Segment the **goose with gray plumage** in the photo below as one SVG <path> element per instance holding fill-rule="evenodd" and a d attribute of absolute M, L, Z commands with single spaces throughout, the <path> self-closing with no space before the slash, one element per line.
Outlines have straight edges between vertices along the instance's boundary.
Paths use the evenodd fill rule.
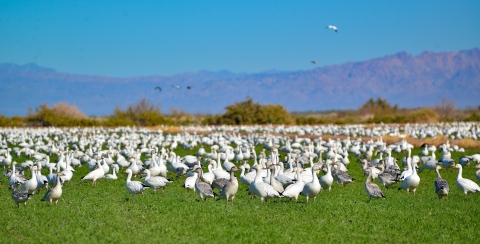
<path fill-rule="evenodd" d="M 197 168 L 194 170 L 197 174 L 198 172 L 198 176 L 195 183 L 195 190 L 199 195 L 201 199 L 206 201 L 207 198 L 214 198 L 215 196 L 215 194 L 212 189 L 210 185 L 202 181 L 201 180 L 203 172 L 201 168 Z"/>
<path fill-rule="evenodd" d="M 26 208 L 26 202 L 30 199 L 32 198 L 30 197 L 34 195 L 32 194 L 31 194 L 26 190 L 13 190 L 12 194 L 11 195 L 12 200 L 17 204 L 17 207 L 19 207 L 19 204 L 22 203 L 23 203 Z"/>
<path fill-rule="evenodd" d="M 437 165 L 435 169 L 437 176 L 437 177 L 434 181 L 435 191 L 439 199 L 440 199 L 443 197 L 445 197 L 446 201 L 448 201 L 449 187 L 448 182 L 440 176 L 439 169 L 441 169 L 441 165 Z"/>
<path fill-rule="evenodd" d="M 380 198 L 385 199 L 385 197 L 379 186 L 374 183 L 371 181 L 372 175 L 371 169 L 369 168 L 365 170 L 368 174 L 368 176 L 364 185 L 364 187 L 370 200 L 373 198 Z"/>
<path fill-rule="evenodd" d="M 217 200 L 224 199 L 226 199 L 226 204 L 228 204 L 228 200 L 231 199 L 233 205 L 233 201 L 238 190 L 238 181 L 234 174 L 235 171 L 238 171 L 238 167 L 234 166 L 230 168 L 230 179 L 224 186 L 221 190 L 221 192 Z"/>

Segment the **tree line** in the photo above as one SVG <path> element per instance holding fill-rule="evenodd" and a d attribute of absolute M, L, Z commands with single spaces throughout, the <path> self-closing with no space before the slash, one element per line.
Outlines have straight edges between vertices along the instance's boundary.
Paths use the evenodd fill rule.
<path fill-rule="evenodd" d="M 346 110 L 319 112 L 295 112 L 291 113 L 280 104 L 260 104 L 248 97 L 244 100 L 226 106 L 224 113 L 215 115 L 191 114 L 174 109 L 168 114 L 162 112 L 160 107 L 151 103 L 148 99 L 144 98 L 124 109 L 117 107 L 110 116 L 100 117 L 88 117 L 75 106 L 64 103 L 58 103 L 50 107 L 46 104 L 42 104 L 34 109 L 30 109 L 27 116 L 23 117 L 19 116 L 8 117 L 0 114 L 0 126 L 20 127 L 25 126 L 148 126 L 166 125 L 170 126 L 187 125 L 242 125 L 265 124 L 301 125 L 324 124 L 378 123 L 423 123 L 461 121 L 480 121 L 480 107 L 461 110 L 455 109 L 455 102 L 444 99 L 438 104 L 433 107 L 428 107 L 412 109 L 400 108 L 396 105 L 392 105 L 385 99 L 380 98 L 367 100 L 358 110 Z"/>

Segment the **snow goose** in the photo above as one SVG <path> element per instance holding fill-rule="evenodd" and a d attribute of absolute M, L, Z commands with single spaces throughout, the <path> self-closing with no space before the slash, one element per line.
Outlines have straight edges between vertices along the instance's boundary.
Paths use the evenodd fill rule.
<path fill-rule="evenodd" d="M 434 159 L 435 160 L 427 160 L 424 164 L 418 171 L 419 173 L 423 171 L 425 169 L 429 170 L 430 171 L 435 170 L 437 165 L 438 165 L 439 162 L 438 161 Z"/>
<path fill-rule="evenodd" d="M 276 172 L 276 166 L 272 164 L 267 168 L 271 170 L 270 177 L 270 179 L 269 184 L 273 186 L 277 192 L 282 193 L 284 190 L 283 184 L 280 182 L 275 178 Z"/>
<path fill-rule="evenodd" d="M 320 184 L 322 188 L 323 189 L 327 189 L 327 187 L 330 192 L 331 188 L 331 187 L 333 183 L 333 177 L 331 171 L 331 165 L 327 163 L 327 172 L 326 174 L 322 176 L 318 179 Z"/>
<path fill-rule="evenodd" d="M 92 180 L 92 185 L 96 185 L 96 181 L 99 179 L 103 178 L 103 177 L 105 173 L 103 168 L 101 167 L 100 162 L 101 161 L 97 161 L 97 164 L 98 168 L 88 173 L 88 174 L 81 178 L 81 180 Z"/>
<path fill-rule="evenodd" d="M 367 169 L 368 175 L 368 176 L 364 185 L 364 187 L 368 196 L 369 196 L 369 201 L 373 198 L 380 198 L 385 199 L 385 197 L 380 188 L 380 187 L 371 181 L 372 177 L 371 169 Z"/>
<path fill-rule="evenodd" d="M 480 192 L 480 187 L 476 183 L 469 179 L 465 178 L 462 177 L 462 169 L 463 171 L 461 164 L 458 164 L 454 167 L 457 168 L 459 171 L 456 182 L 457 187 L 466 195 L 469 193 L 471 193 Z"/>
<path fill-rule="evenodd" d="M 151 176 L 156 176 L 160 175 L 161 171 L 161 169 L 158 165 L 156 159 L 156 157 L 155 150 L 152 150 L 152 159 L 151 157 L 152 162 L 149 166 L 149 169 Z M 165 177 L 164 175 L 163 177 Z"/>
<path fill-rule="evenodd" d="M 210 186 L 215 179 L 215 176 L 212 171 L 213 164 L 212 166 L 212 164 L 208 164 L 208 167 L 207 165 L 208 172 L 204 173 L 202 173 L 202 180 L 209 184 Z"/>
<path fill-rule="evenodd" d="M 191 176 L 186 178 L 184 183 L 182 187 L 188 190 L 193 190 L 194 193 L 195 191 L 195 184 L 196 180 L 198 177 L 198 173 L 194 171 L 193 176 Z"/>
<path fill-rule="evenodd" d="M 245 175 L 245 168 L 242 164 L 240 167 L 241 171 L 240 180 L 241 182 L 247 185 L 250 185 L 251 183 L 255 179 L 255 175 L 253 174 L 249 174 Z"/>
<path fill-rule="evenodd" d="M 261 172 L 263 167 L 259 164 L 252 166 L 253 167 L 251 168 L 257 171 L 254 181 L 252 181 L 249 187 L 249 191 L 255 195 L 259 196 L 260 199 L 263 204 L 264 199 L 266 201 L 271 198 L 280 197 L 281 197 L 280 193 L 275 190 L 272 186 L 263 182 Z"/>
<path fill-rule="evenodd" d="M 26 208 L 26 202 L 30 199 L 32 198 L 30 197 L 34 195 L 32 193 L 31 195 L 28 191 L 24 190 L 13 190 L 11 197 L 13 200 L 17 205 L 18 208 L 19 206 L 20 205 L 18 204 L 23 203 Z"/>
<path fill-rule="evenodd" d="M 125 170 L 124 173 L 128 174 L 126 182 L 126 189 L 132 194 L 132 198 L 134 198 L 135 194 L 142 194 L 142 197 L 144 197 L 144 191 L 150 187 L 146 185 L 139 181 L 131 181 L 132 174 L 133 174 L 131 169 L 129 168 Z"/>
<path fill-rule="evenodd" d="M 157 162 L 158 166 L 160 169 L 159 176 L 166 177 L 167 175 L 167 168 L 164 162 L 164 159 L 162 154 L 159 155 L 159 160 Z M 158 156 L 158 153 L 157 154 Z"/>
<path fill-rule="evenodd" d="M 476 176 L 477 181 L 479 181 L 480 183 L 480 169 L 478 170 L 477 170 L 475 174 Z"/>
<path fill-rule="evenodd" d="M 165 178 L 161 176 L 151 176 L 150 170 L 148 169 L 146 169 L 142 172 L 146 175 L 144 180 L 146 185 L 151 188 L 153 188 L 155 195 L 156 193 L 156 189 L 158 188 L 162 188 L 162 194 L 164 193 L 165 187 L 165 186 L 174 181 Z"/>
<path fill-rule="evenodd" d="M 296 183 L 290 185 L 282 192 L 282 196 L 285 197 L 292 199 L 295 198 L 296 201 L 298 201 L 298 197 L 299 195 L 302 191 L 305 185 L 305 184 L 301 178 L 301 172 L 304 170 L 301 168 L 297 168 L 297 179 Z M 316 180 L 316 176 L 312 178 L 315 178 Z"/>
<path fill-rule="evenodd" d="M 396 175 L 393 175 L 389 172 L 385 170 L 385 166 L 384 164 L 380 164 L 379 166 L 381 170 L 382 171 L 378 174 L 378 178 L 380 182 L 384 187 L 386 189 L 390 186 L 398 182 Z"/>
<path fill-rule="evenodd" d="M 439 172 L 439 169 L 441 169 L 441 165 L 437 165 L 435 169 L 437 176 L 437 177 L 434 181 L 435 191 L 439 199 L 443 198 L 441 197 L 446 197 L 447 202 L 448 201 L 449 187 L 448 183 L 444 178 L 443 180 Z"/>
<path fill-rule="evenodd" d="M 211 185 L 212 189 L 217 189 L 221 191 L 224 186 L 226 185 L 229 180 L 230 179 L 222 178 L 218 178 L 213 181 Z"/>
<path fill-rule="evenodd" d="M 11 174 L 9 178 L 9 182 L 10 188 L 14 189 L 15 186 L 22 184 L 28 180 L 25 176 L 18 174 L 17 174 L 15 165 L 18 164 L 15 162 L 11 162 L 12 170 Z"/>
<path fill-rule="evenodd" d="M 64 175 L 62 172 L 58 172 L 56 177 L 57 181 L 55 187 L 52 188 L 47 191 L 41 201 L 49 201 L 51 206 L 52 202 L 55 202 L 56 206 L 58 203 L 58 201 L 62 194 L 62 184 L 60 178 L 61 176 L 65 176 Z"/>
<path fill-rule="evenodd" d="M 277 173 L 276 174 L 275 179 L 281 183 L 285 187 L 295 182 L 293 178 L 291 178 L 285 174 L 284 173 L 284 164 L 281 162 L 279 162 L 277 166 L 281 168 L 278 171 L 276 170 Z"/>
<path fill-rule="evenodd" d="M 216 179 L 223 178 L 229 179 L 230 175 L 227 171 L 223 169 L 221 165 L 220 160 L 221 157 L 219 156 L 216 163 L 216 168 L 215 166 L 212 170 L 213 175 L 214 174 Z M 215 161 L 214 161 L 211 163 L 215 165 Z"/>
<path fill-rule="evenodd" d="M 447 172 L 448 170 L 449 172 L 449 168 L 452 167 L 452 169 L 456 167 L 454 167 L 455 165 L 455 161 L 453 159 L 449 158 L 445 158 L 440 161 L 443 166 Z"/>
<path fill-rule="evenodd" d="M 36 176 L 37 180 L 37 192 L 39 193 L 42 188 L 46 188 L 48 191 L 48 181 L 47 177 L 41 174 L 41 164 L 39 161 L 37 164 Z"/>
<path fill-rule="evenodd" d="M 29 194 L 34 194 L 35 190 L 37 189 L 38 183 L 36 176 L 37 175 L 35 171 L 36 171 L 37 167 L 35 166 L 33 166 L 32 168 L 31 166 L 32 178 L 26 181 L 22 186 L 22 190 L 24 190 L 28 191 Z"/>
<path fill-rule="evenodd" d="M 408 176 L 412 175 L 413 171 L 414 171 L 413 164 L 413 160 L 408 158 L 407 157 L 406 163 L 407 167 L 405 170 L 405 167 L 399 178 L 400 182 L 401 181 L 405 180 Z"/>
<path fill-rule="evenodd" d="M 215 194 L 209 184 L 206 183 L 200 180 L 202 177 L 203 171 L 200 169 L 202 168 L 195 168 L 195 170 L 194 171 L 198 173 L 199 176 L 197 178 L 195 184 L 195 190 L 199 195 L 201 199 L 206 201 L 206 199 L 210 197 L 213 198 L 215 197 Z"/>
<path fill-rule="evenodd" d="M 363 160 L 363 168 L 362 166 L 365 175 L 368 175 L 367 169 L 370 169 L 370 171 L 372 174 L 372 179 L 374 179 L 378 178 L 378 173 L 381 171 L 375 167 L 373 167 L 369 166 L 368 160 Z"/>
<path fill-rule="evenodd" d="M 224 186 L 221 190 L 220 194 L 217 200 L 217 201 L 221 199 L 226 199 L 226 204 L 228 204 L 228 200 L 231 199 L 233 205 L 233 201 L 238 190 L 238 181 L 234 174 L 235 171 L 238 171 L 238 167 L 234 166 L 230 168 L 230 179 Z"/>
<path fill-rule="evenodd" d="M 353 178 L 347 173 L 345 171 L 339 170 L 335 169 L 337 170 L 332 171 L 332 176 L 334 179 L 336 181 L 344 186 L 344 187 L 349 183 L 353 182 L 355 179 Z M 344 163 L 339 162 L 335 163 L 338 165 L 342 164 Z"/>
<path fill-rule="evenodd" d="M 47 179 L 49 183 L 54 184 L 56 183 L 56 172 L 54 175 L 53 170 L 54 168 L 53 167 L 49 167 L 49 169 L 50 173 L 47 175 Z"/>
<path fill-rule="evenodd" d="M 118 172 L 118 168 L 112 167 L 112 174 L 108 174 L 104 175 L 105 180 L 106 179 L 110 179 L 114 180 L 118 179 L 118 176 L 115 174 Z"/>
<path fill-rule="evenodd" d="M 67 166 L 66 167 L 62 172 L 64 173 L 64 176 L 61 177 L 62 182 L 64 185 L 68 181 L 70 185 L 70 181 L 73 177 L 73 172 L 75 172 L 75 170 L 71 167 L 69 159 L 66 163 Z"/>
<path fill-rule="evenodd" d="M 409 194 L 410 190 L 414 192 L 414 197 L 416 194 L 416 189 L 418 186 L 420 182 L 420 178 L 417 174 L 416 169 L 416 163 L 413 159 L 412 162 L 412 174 L 406 177 L 398 189 L 399 190 L 404 189 L 402 190 L 406 190 Z"/>
<path fill-rule="evenodd" d="M 315 171 L 320 168 L 317 166 L 312 166 L 311 169 L 313 177 L 312 176 L 312 181 L 306 184 L 300 194 L 306 197 L 306 203 L 308 203 L 309 198 L 312 197 L 314 198 L 314 203 L 316 200 L 316 198 L 321 190 L 321 186 L 318 180 Z"/>
<path fill-rule="evenodd" d="M 139 174 L 140 170 L 139 166 L 138 166 L 135 158 L 134 157 L 130 157 L 132 158 L 129 158 L 130 166 L 127 168 L 130 169 L 134 177 L 135 179 L 136 177 L 136 175 Z"/>

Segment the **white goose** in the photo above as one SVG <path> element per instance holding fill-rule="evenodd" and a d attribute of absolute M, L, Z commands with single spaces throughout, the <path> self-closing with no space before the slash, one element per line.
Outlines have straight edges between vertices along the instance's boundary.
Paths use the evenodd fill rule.
<path fill-rule="evenodd" d="M 306 203 L 308 203 L 309 198 L 312 197 L 314 198 L 314 203 L 316 200 L 316 198 L 322 189 L 318 179 L 317 178 L 315 171 L 319 169 L 319 167 L 317 166 L 312 166 L 311 169 L 313 177 L 311 182 L 306 184 L 300 194 L 306 197 Z"/>
<path fill-rule="evenodd" d="M 249 187 L 250 192 L 260 197 L 261 202 L 268 199 L 277 197 L 281 197 L 281 195 L 270 185 L 263 182 L 262 177 L 261 170 L 262 172 L 262 166 L 258 164 L 251 167 L 255 170 L 257 171 L 254 181 L 252 181 Z"/>
<path fill-rule="evenodd" d="M 35 171 L 36 171 L 37 167 L 35 166 L 33 166 L 32 168 L 31 166 L 32 178 L 26 181 L 22 186 L 22 190 L 25 190 L 29 192 L 29 194 L 34 194 L 35 190 L 37 189 L 38 183 L 36 176 L 37 175 Z"/>
<path fill-rule="evenodd" d="M 165 187 L 165 186 L 174 181 L 172 181 L 161 176 L 151 176 L 150 170 L 148 169 L 146 169 L 142 172 L 146 174 L 145 179 L 145 185 L 149 186 L 149 187 L 154 189 L 154 193 L 156 194 L 156 189 L 158 188 L 162 188 L 162 194 L 164 193 Z"/>
<path fill-rule="evenodd" d="M 103 168 L 101 167 L 100 162 L 101 161 L 97 161 L 97 164 L 98 168 L 88 173 L 88 174 L 81 178 L 81 180 L 92 180 L 92 185 L 96 185 L 96 181 L 99 179 L 103 178 L 103 177 L 105 173 Z"/>
<path fill-rule="evenodd" d="M 472 181 L 472 180 L 465 178 L 462 177 L 462 169 L 463 171 L 461 164 L 454 165 L 459 171 L 456 182 L 457 187 L 466 195 L 469 193 L 473 193 L 480 192 L 480 188 L 479 185 Z"/>
<path fill-rule="evenodd" d="M 124 173 L 128 174 L 126 182 L 126 189 L 132 194 L 132 198 L 134 198 L 135 194 L 142 194 L 142 197 L 144 197 L 144 191 L 150 187 L 147 186 L 139 181 L 131 181 L 132 174 L 132 170 L 129 168 L 125 170 Z"/>
<path fill-rule="evenodd" d="M 282 192 L 282 196 L 284 197 L 291 198 L 291 199 L 295 198 L 296 201 L 298 201 L 298 197 L 299 195 L 302 191 L 305 185 L 305 184 L 301 178 L 301 173 L 303 170 L 302 168 L 298 167 L 297 168 L 297 179 L 296 183 L 290 185 Z M 317 179 L 316 176 L 312 178 L 316 179 L 315 180 Z"/>
<path fill-rule="evenodd" d="M 57 172 L 56 183 L 55 187 L 52 188 L 47 191 L 41 201 L 49 201 L 51 206 L 52 202 L 54 202 L 57 206 L 59 198 L 62 196 L 62 184 L 60 181 L 60 177 L 65 175 L 61 172 L 59 172 L 58 174 Z"/>
<path fill-rule="evenodd" d="M 10 188 L 14 189 L 15 186 L 22 184 L 24 184 L 24 182 L 28 181 L 28 179 L 22 175 L 17 174 L 16 171 L 15 165 L 18 163 L 14 162 L 11 164 L 12 168 L 12 172 L 9 178 L 9 182 Z"/>
<path fill-rule="evenodd" d="M 270 175 L 270 179 L 269 184 L 273 186 L 277 192 L 282 193 L 284 192 L 284 188 L 282 183 L 278 181 L 275 177 L 276 173 L 276 166 L 272 164 L 272 165 L 269 166 L 269 168 L 271 171 Z"/>
<path fill-rule="evenodd" d="M 412 162 L 412 174 L 406 177 L 398 189 L 399 190 L 404 189 L 402 190 L 406 190 L 409 194 L 410 190 L 414 192 L 414 197 L 416 194 L 416 189 L 418 186 L 420 182 L 420 178 L 417 173 L 416 170 L 416 163 L 413 159 Z"/>
<path fill-rule="evenodd" d="M 151 157 L 152 162 L 149 166 L 149 169 L 151 176 L 156 176 L 160 175 L 161 171 L 161 169 L 158 165 L 156 159 L 156 153 L 155 155 L 154 150 L 152 150 L 152 159 Z"/>
<path fill-rule="evenodd" d="M 227 171 L 223 169 L 221 165 L 220 160 L 221 157 L 219 156 L 216 163 L 216 168 L 214 168 L 213 167 L 212 172 L 215 176 L 215 179 L 225 178 L 226 179 L 230 179 L 230 175 Z"/>
<path fill-rule="evenodd" d="M 479 181 L 480 183 L 480 169 L 478 170 L 477 170 L 475 174 L 476 176 L 477 181 Z M 480 166 L 480 165 L 476 165 L 479 166 Z"/>
<path fill-rule="evenodd" d="M 118 176 L 116 174 L 118 170 L 118 168 L 112 167 L 112 174 L 108 174 L 104 175 L 105 180 L 106 179 L 117 180 L 118 178 Z"/>
<path fill-rule="evenodd" d="M 48 191 L 48 181 L 47 177 L 41 174 L 41 164 L 39 161 L 37 164 L 36 176 L 37 180 L 37 188 L 38 194 L 42 188 L 46 188 Z"/>
<path fill-rule="evenodd" d="M 245 174 L 245 169 L 246 169 L 243 164 L 242 166 L 241 164 L 240 169 L 241 169 L 240 180 L 241 182 L 247 185 L 250 185 L 252 181 L 253 182 L 255 178 L 255 174 Z"/>
<path fill-rule="evenodd" d="M 194 193 L 195 191 L 195 184 L 196 180 L 198 177 L 198 173 L 194 171 L 193 176 L 191 176 L 186 178 L 183 186 L 182 187 L 188 190 L 193 190 Z"/>
<path fill-rule="evenodd" d="M 164 162 L 163 154 L 160 154 L 159 157 L 159 161 L 157 162 L 158 166 L 160 169 L 159 176 L 166 177 L 167 175 L 167 171 L 168 171 L 166 166 Z"/>
<path fill-rule="evenodd" d="M 331 165 L 327 163 L 327 172 L 326 174 L 322 176 L 318 179 L 322 189 L 327 189 L 330 191 L 334 180 L 331 171 Z"/>
<path fill-rule="evenodd" d="M 204 173 L 202 173 L 202 180 L 211 185 L 214 180 L 215 180 L 215 176 L 212 171 L 213 164 L 212 166 L 212 164 L 208 164 L 207 169 L 208 167 L 208 172 Z"/>

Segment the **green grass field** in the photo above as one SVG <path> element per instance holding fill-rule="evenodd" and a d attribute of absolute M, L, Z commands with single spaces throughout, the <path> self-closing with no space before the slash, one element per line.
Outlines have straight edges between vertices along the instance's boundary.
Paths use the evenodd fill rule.
<path fill-rule="evenodd" d="M 0 229 L 0 243 L 87 243 L 91 242 L 126 243 L 163 242 L 174 243 L 295 243 L 334 242 L 363 243 L 370 242 L 419 243 L 476 243 L 480 238 L 478 227 L 480 193 L 466 196 L 454 185 L 458 171 L 447 172 L 442 169 L 441 173 L 451 186 L 449 201 L 439 200 L 434 191 L 433 181 L 436 177 L 435 172 L 425 171 L 419 174 L 421 180 L 416 196 L 397 190 L 398 186 L 383 191 L 387 198 L 369 201 L 363 186 L 366 178 L 354 157 L 350 156 L 349 172 L 357 181 L 344 187 L 334 182 L 331 192 L 322 191 L 316 201 L 305 205 L 305 198 L 301 196 L 297 203 L 288 199 L 270 200 L 262 204 L 258 198 L 251 199 L 246 192 L 247 186 L 241 184 L 234 203 L 226 206 L 224 200 L 218 201 L 211 199 L 200 201 L 198 195 L 183 189 L 184 176 L 166 187 L 165 194 L 153 194 L 153 190 L 148 189 L 144 198 L 137 194 L 133 200 L 125 188 L 126 175 L 120 173 L 117 181 L 98 180 L 96 187 L 89 181 L 79 180 L 89 171 L 86 166 L 78 168 L 71 183 L 63 186 L 63 194 L 57 206 L 40 201 L 44 194 L 44 190 L 27 202 L 27 206 L 18 208 L 11 199 L 6 176 L 0 179 L 0 208 L 2 213 Z M 473 167 L 464 169 L 463 176 L 476 181 Z M 457 162 L 460 155 L 476 153 L 467 149 L 466 153 L 451 153 Z M 185 151 L 177 149 L 179 155 L 193 154 L 197 150 Z M 28 158 L 13 158 L 20 164 Z M 405 155 L 392 155 L 399 159 Z M 412 155 L 418 154 L 418 149 L 413 151 Z M 48 174 L 45 168 L 42 173 Z"/>

